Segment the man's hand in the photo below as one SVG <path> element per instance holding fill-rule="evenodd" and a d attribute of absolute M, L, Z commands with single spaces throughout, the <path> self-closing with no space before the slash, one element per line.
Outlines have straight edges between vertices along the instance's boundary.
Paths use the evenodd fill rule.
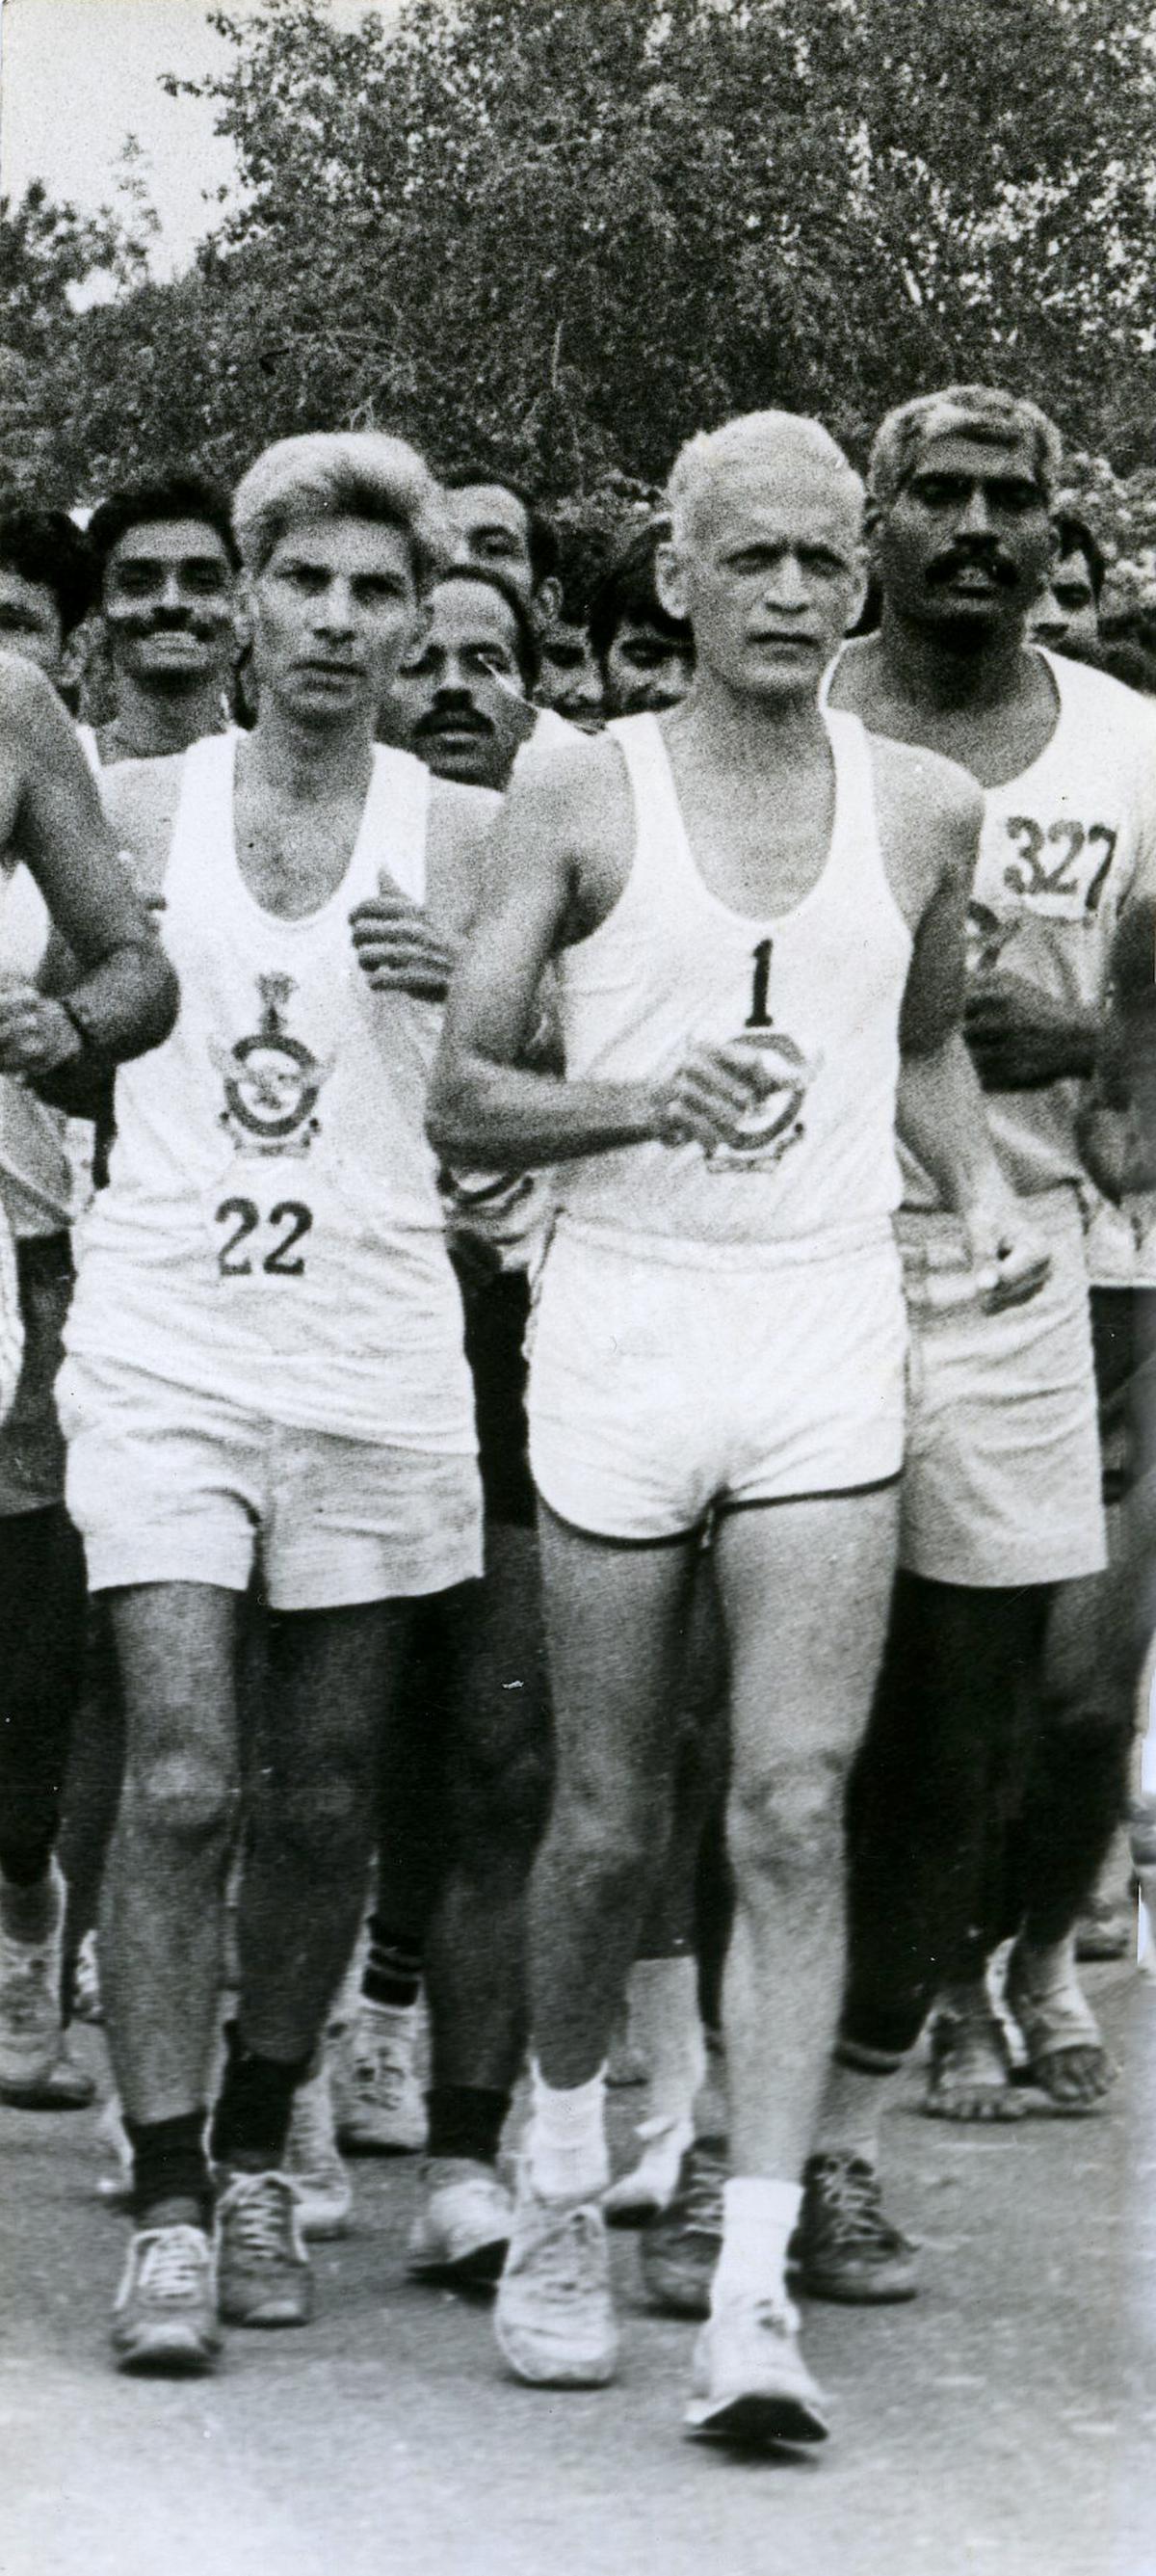
<path fill-rule="evenodd" d="M 0 1073 L 46 1075 L 74 1059 L 83 1049 L 78 1031 L 58 1001 L 47 997 L 31 984 L 16 981 L 0 985 Z"/>
<path fill-rule="evenodd" d="M 383 884 L 377 895 L 364 900 L 351 914 L 353 943 L 358 962 L 372 988 L 377 992 L 402 991 L 416 998 L 439 1001 L 445 997 L 458 948 L 434 929 L 425 911 L 396 889 Z"/>
<path fill-rule="evenodd" d="M 1052 1267 L 1051 1253 L 1032 1227 L 1027 1206 L 1010 1194 L 1004 1199 L 979 1203 L 961 1212 L 980 1303 L 984 1310 L 992 1313 L 1029 1302 L 1043 1287 Z"/>
<path fill-rule="evenodd" d="M 1089 1076 L 1095 1066 L 1097 1031 L 1093 1014 L 1079 1011 L 1008 970 L 974 978 L 966 996 L 964 1033 L 985 1091 L 1041 1088 L 1061 1078 Z"/>
<path fill-rule="evenodd" d="M 754 1048 L 735 1042 L 694 1048 L 672 1075 L 655 1087 L 654 1133 L 660 1142 L 673 1147 L 696 1141 L 708 1152 L 713 1146 L 741 1143 L 744 1118 L 776 1087 L 781 1075 Z"/>

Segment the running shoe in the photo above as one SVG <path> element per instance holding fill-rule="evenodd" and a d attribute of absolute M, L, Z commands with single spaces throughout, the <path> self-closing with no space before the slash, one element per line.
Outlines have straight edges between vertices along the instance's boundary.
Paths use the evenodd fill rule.
<path fill-rule="evenodd" d="M 609 2224 L 621 2227 L 642 2226 L 669 2207 L 678 2182 L 684 2156 L 693 2139 L 690 2121 L 658 2117 L 642 2122 L 634 2132 L 643 2149 L 636 2164 L 610 2185 L 601 2202 Z"/>
<path fill-rule="evenodd" d="M 54 1863 L 52 1872 L 57 1909 L 56 1927 L 45 1940 L 23 1942 L 0 1928 L 0 2100 L 19 2103 L 46 2087 L 58 2058 L 62 2036 L 60 1994 L 64 1893 L 60 1873 Z"/>
<path fill-rule="evenodd" d="M 914 2244 L 891 2225 L 883 2213 L 878 2175 L 866 2160 L 849 2152 L 813 2156 L 805 2167 L 803 2204 L 793 2250 L 800 2268 L 802 2287 L 809 2296 L 853 2304 L 880 2304 L 907 2300 L 917 2295 L 918 2281 Z"/>
<path fill-rule="evenodd" d="M 44 2082 L 18 2092 L 14 2087 L 3 2097 L 22 2107 L 43 2111 L 71 2111 L 91 2106 L 97 2094 L 97 2081 L 72 2056 L 67 2033 L 61 2031 L 56 2057 Z"/>
<path fill-rule="evenodd" d="M 828 2433 L 824 2399 L 808 2371 L 797 2342 L 799 2317 L 788 2302 L 765 2298 L 728 2300 L 702 2329 L 696 2341 L 692 2397 L 683 2420 L 692 2435 L 741 2447 L 758 2449 L 822 2442 Z"/>
<path fill-rule="evenodd" d="M 596 2387 L 613 2379 L 617 2358 L 618 2338 L 611 2293 L 608 2237 L 600 2209 L 593 2203 L 555 2205 L 543 2201 L 524 2187 L 515 2208 L 512 2237 L 495 2307 L 495 2332 L 499 2348 L 514 2375 L 528 2384 L 558 2387 Z"/>
<path fill-rule="evenodd" d="M 427 2133 L 426 2111 L 415 2064 L 419 2035 L 418 2008 L 398 2009 L 362 2001 L 346 2041 L 346 2058 L 341 2077 L 337 2125 L 339 2146 L 352 2155 L 415 2153 L 425 2148 Z"/>
<path fill-rule="evenodd" d="M 298 2185 L 285 2172 L 233 2173 L 218 2203 L 216 2235 L 219 2316 L 227 2323 L 255 2327 L 287 2327 L 306 2324 L 312 2309 L 312 2276 L 302 2234 Z"/>
<path fill-rule="evenodd" d="M 709 2316 L 711 2285 L 721 2248 L 723 2221 L 723 2186 L 728 2172 L 726 2140 L 719 2135 L 697 2139 L 684 2153 L 675 2190 L 666 2208 L 644 2232 L 639 2242 L 643 2285 L 653 2305 L 680 2315 L 699 2318 Z"/>
<path fill-rule="evenodd" d="M 329 2063 L 323 2045 L 317 2051 L 310 2074 L 295 2092 L 285 2158 L 285 2169 L 297 2186 L 301 2232 L 305 2240 L 331 2240 L 346 2234 L 353 2201 L 351 2181 L 337 2146 Z"/>
<path fill-rule="evenodd" d="M 72 2011 L 73 2019 L 98 2025 L 103 2023 L 104 2015 L 101 1993 L 96 1929 L 92 1928 L 84 1936 L 79 1946 L 73 1968 Z"/>
<path fill-rule="evenodd" d="M 449 2157 L 425 2160 L 421 2172 L 421 2204 L 411 2230 L 407 2252 L 407 2268 L 414 2276 L 493 2285 L 499 2278 L 508 2249 L 514 2221 L 513 2202 L 492 2168 L 481 2161 Z"/>
<path fill-rule="evenodd" d="M 207 2232 L 195 2225 L 180 2223 L 134 2231 L 113 2312 L 111 2339 L 118 2367 L 127 2371 L 201 2372 L 210 2368 L 220 2347 L 213 2251 Z"/>

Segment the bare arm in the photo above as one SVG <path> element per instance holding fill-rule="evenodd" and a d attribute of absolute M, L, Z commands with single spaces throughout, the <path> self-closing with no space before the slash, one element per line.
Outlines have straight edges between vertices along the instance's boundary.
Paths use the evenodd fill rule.
<path fill-rule="evenodd" d="M 523 1062 L 538 1023 L 540 982 L 553 955 L 600 917 L 595 889 L 613 878 L 616 855 L 631 847 L 629 792 L 613 745 L 582 745 L 511 788 L 490 841 L 479 913 L 450 987 L 442 1040 L 431 1086 L 427 1127 L 434 1146 L 452 1163 L 530 1168 L 655 1139 L 672 1144 L 734 1136 L 744 1109 L 761 1096 L 769 1080 L 758 1057 L 737 1048 L 698 1049 L 672 1077 L 653 1082 L 569 1081 L 542 1066 L 531 1069 Z"/>
<path fill-rule="evenodd" d="M 1042 1286 L 1050 1261 L 1032 1234 L 1026 1213 L 1004 1178 L 990 1138 L 979 1080 L 965 1045 L 960 1025 L 965 984 L 967 900 L 975 865 L 981 809 L 977 798 L 946 817 L 942 826 L 943 862 L 940 877 L 916 930 L 901 1025 L 902 1064 L 897 1107 L 899 1135 L 936 1184 L 943 1201 L 963 1218 L 984 1302 L 992 1308 L 1025 1301 Z"/>
<path fill-rule="evenodd" d="M 80 971 L 70 982 L 61 1002 L 24 987 L 8 987 L 0 1016 L 0 1062 L 6 1071 L 24 1071 L 37 1082 L 82 1054 L 106 1067 L 158 1044 L 172 1027 L 177 1005 L 177 985 L 103 815 L 97 791 L 70 724 L 48 683 L 27 666 L 5 662 L 0 673 L 0 737 L 9 848 L 30 868 L 44 896 L 53 923 Z"/>

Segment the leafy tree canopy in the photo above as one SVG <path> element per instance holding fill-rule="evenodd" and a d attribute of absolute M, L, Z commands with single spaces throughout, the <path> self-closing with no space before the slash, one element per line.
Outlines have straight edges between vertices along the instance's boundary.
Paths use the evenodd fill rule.
<path fill-rule="evenodd" d="M 770 403 L 820 412 L 858 453 L 887 404 L 949 377 L 997 378 L 1037 395 L 1074 441 L 1125 468 L 1153 461 L 1156 10 L 1115 0 L 803 0 L 410 0 L 399 25 L 339 29 L 321 0 L 271 0 L 257 14 L 215 20 L 229 48 L 222 70 L 198 86 L 236 150 L 241 181 L 188 277 L 82 316 L 68 353 L 71 403 L 58 405 L 60 450 L 79 483 L 183 450 L 230 474 L 271 437 L 304 427 L 374 421 L 409 433 L 441 464 L 491 460 L 560 492 L 662 475 L 681 436 L 734 410 Z"/>

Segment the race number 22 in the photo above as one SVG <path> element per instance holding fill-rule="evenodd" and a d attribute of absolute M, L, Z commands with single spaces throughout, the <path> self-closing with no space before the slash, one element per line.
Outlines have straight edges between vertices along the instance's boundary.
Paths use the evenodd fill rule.
<path fill-rule="evenodd" d="M 215 1223 L 231 1228 L 218 1248 L 218 1268 L 221 1278 L 250 1277 L 256 1267 L 269 1276 L 284 1278 L 303 1277 L 305 1270 L 305 1258 L 295 1250 L 313 1228 L 313 1213 L 302 1201 L 279 1201 L 265 1218 L 256 1202 L 246 1197 L 229 1197 L 216 1210 Z M 265 1240 L 270 1232 L 277 1238 L 270 1243 Z"/>

